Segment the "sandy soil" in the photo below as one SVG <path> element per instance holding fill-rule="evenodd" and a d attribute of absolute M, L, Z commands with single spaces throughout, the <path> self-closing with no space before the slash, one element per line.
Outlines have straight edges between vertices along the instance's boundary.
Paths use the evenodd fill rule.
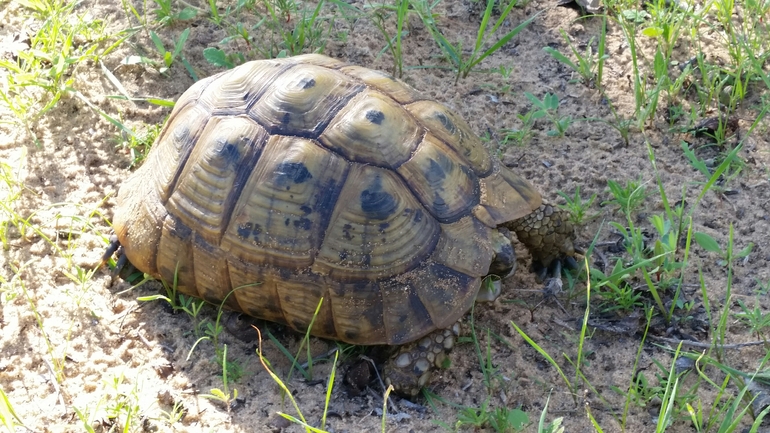
<path fill-rule="evenodd" d="M 200 396 L 223 385 L 211 342 L 203 342 L 187 357 L 195 342 L 194 321 L 186 314 L 171 315 L 163 302 L 138 302 L 137 297 L 158 293 L 157 282 L 129 291 L 130 284 L 97 266 L 105 246 L 117 190 L 132 170 L 118 131 L 76 98 L 64 98 L 32 128 L 39 145 L 22 128 L 0 123 L 0 161 L 7 163 L 24 186 L 14 211 L 38 228 L 22 233 L 10 227 L 8 248 L 0 252 L 0 276 L 4 280 L 0 303 L 0 384 L 29 431 L 86 431 L 78 411 L 95 431 L 117 431 L 115 409 L 132 407 L 138 420 L 130 431 L 282 431 L 277 411 L 295 412 L 255 356 L 255 346 L 223 333 L 229 356 L 245 368 L 243 378 L 230 385 L 239 391 L 238 405 L 230 411 Z M 457 421 L 457 405 L 520 408 L 530 414 L 531 432 L 550 394 L 549 419 L 563 415 L 567 432 L 593 431 L 585 414 L 586 404 L 605 431 L 619 431 L 624 398 L 612 389 L 628 387 L 641 335 L 596 330 L 586 341 L 584 374 L 595 388 L 573 397 L 558 374 L 509 324 L 513 321 L 557 359 L 572 380 L 575 373 L 561 354 L 575 358 L 585 301 L 582 288 L 574 298 L 544 299 L 540 286 L 528 272 L 529 254 L 517 245 L 520 272 L 505 281 L 502 298 L 475 310 L 475 324 L 498 372 L 491 394 L 485 385 L 473 344 L 463 344 L 454 351 L 453 367 L 436 375 L 430 389 L 444 402 L 415 399 L 414 404 L 395 398 L 399 413 L 388 420 L 387 431 L 422 432 L 443 430 Z M 546 45 L 568 52 L 559 31 L 564 30 L 580 45 L 599 34 L 599 19 L 579 19 L 578 11 L 539 0 L 514 11 L 509 21 L 514 24 L 543 9 L 543 13 L 513 41 L 481 64 L 483 69 L 515 68 L 507 80 L 496 74 L 475 73 L 455 84 L 453 72 L 440 68 L 406 68 L 403 80 L 460 113 L 480 135 L 491 134 L 490 149 L 496 152 L 500 129 L 521 127 L 515 116 L 532 108 L 522 92 L 559 94 L 561 114 L 612 120 L 609 106 L 596 89 L 574 81 L 574 73 L 542 51 Z M 656 188 L 646 142 L 654 152 L 666 194 L 675 202 L 686 185 L 688 203 L 694 203 L 702 178 L 685 159 L 679 142 L 692 136 L 671 131 L 669 124 L 660 114 L 644 133 L 632 133 L 628 144 L 606 123 L 576 121 L 562 138 L 547 137 L 548 123 L 538 123 L 533 138 L 526 146 L 503 149 L 500 157 L 557 202 L 556 190 L 572 193 L 579 185 L 584 196 L 599 194 L 591 212 L 600 214 L 580 231 L 580 244 L 586 247 L 598 232 L 598 242 L 615 242 L 619 237 L 604 221 L 624 221 L 615 209 L 598 205 L 609 198 L 606 181 L 643 180 L 653 192 Z M 768 281 L 769 237 L 768 134 L 760 127 L 739 155 L 747 164 L 739 178 L 725 185 L 734 195 L 707 194 L 695 213 L 695 226 L 725 244 L 730 224 L 735 227 L 736 250 L 754 242 L 754 250 L 735 270 L 733 295 L 753 306 L 757 281 Z M 154 53 L 148 35 L 142 31 L 102 60 L 131 95 L 176 99 L 194 81 L 178 61 L 165 76 L 143 65 L 121 66 L 121 59 L 139 52 Z M 170 109 L 107 98 L 118 93 L 97 64 L 88 63 L 76 69 L 74 87 L 104 111 L 120 117 L 136 130 L 163 121 Z M 343 374 L 353 360 L 341 363 L 330 404 L 329 432 L 379 431 L 383 392 L 378 388 L 353 397 L 341 383 Z M 336 24 L 349 34 L 348 42 L 330 42 L 324 53 L 355 63 L 387 71 L 393 66 L 388 54 L 377 57 L 384 40 L 370 21 L 363 19 Z M 606 93 L 619 113 L 628 116 L 633 112 L 630 53 L 619 29 L 609 26 Z M 202 49 L 217 45 L 227 34 L 203 18 L 155 30 L 168 44 L 189 26 L 192 32 L 183 53 L 201 78 L 220 71 L 203 59 Z M 471 47 L 480 21 L 480 6 L 463 1 L 443 1 L 436 11 L 448 39 Z M 309 423 L 318 426 L 331 363 L 320 362 L 310 383 L 294 375 L 287 383 Z M 440 51 L 418 19 L 411 17 L 403 64 L 412 66 L 440 64 Z M 713 313 L 725 302 L 726 272 L 713 255 L 693 246 L 693 263 L 702 267 Z M 103 17 L 116 32 L 132 25 L 116 1 L 83 1 L 75 11 Z M 670 366 L 670 352 L 645 343 L 637 369 L 657 384 L 655 360 Z M 630 407 L 627 431 L 653 431 L 658 407 Z M 19 5 L 5 3 L 0 6 L 0 39 L 23 29 Z M 751 347 L 729 352 L 728 365 L 751 372 L 766 349 Z M 265 343 L 265 354 L 281 377 L 286 377 L 289 363 L 273 343 Z M 711 337 L 687 321 L 668 330 L 673 339 L 691 333 L 707 343 Z M 727 343 L 739 343 L 754 340 L 745 327 L 730 319 Z M 647 199 L 636 223 L 653 231 L 645 216 L 663 211 L 659 198 Z M 272 325 L 280 342 L 295 353 L 301 337 Z M 179 402 L 187 416 L 170 426 L 161 416 Z M 707 409 L 715 397 L 714 389 L 702 384 L 699 393 Z M 335 343 L 313 339 L 313 354 L 326 353 Z M 741 109 L 739 133 L 749 127 L 754 111 Z M 686 297 L 701 306 L 700 290 L 687 285 Z M 692 266 L 685 283 L 697 284 L 697 266 Z M 676 55 L 685 60 L 692 55 L 684 42 Z M 670 431 L 692 431 L 684 419 Z M 213 321 L 217 311 L 208 307 L 200 316 Z M 95 270 L 90 278 L 79 278 L 77 270 Z M 755 106 L 760 95 L 752 95 L 743 107 Z M 691 388 L 697 379 L 691 374 L 682 387 Z M 761 309 L 768 311 L 768 298 L 760 297 Z M 617 254 L 605 248 L 602 253 L 610 259 Z M 663 335 L 665 325 L 653 329 Z M 301 431 L 293 425 L 283 431 Z M 499 338 L 486 336 L 487 328 Z"/>

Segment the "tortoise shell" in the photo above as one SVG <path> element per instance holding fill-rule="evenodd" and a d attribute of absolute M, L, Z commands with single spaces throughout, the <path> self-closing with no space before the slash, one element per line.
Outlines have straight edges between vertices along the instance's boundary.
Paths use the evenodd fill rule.
<path fill-rule="evenodd" d="M 441 104 L 425 98 L 399 80 L 380 72 L 348 64 L 320 55 L 304 55 L 291 58 L 255 61 L 197 82 L 181 96 L 145 163 L 120 187 L 113 227 L 129 261 L 143 272 L 176 284 L 179 291 L 257 317 L 286 324 L 304 333 L 323 299 L 311 333 L 356 344 L 403 344 L 455 323 L 471 306 L 494 257 L 493 244 L 500 224 L 528 215 L 541 204 L 540 196 L 532 186 L 493 159 L 463 120 Z"/>

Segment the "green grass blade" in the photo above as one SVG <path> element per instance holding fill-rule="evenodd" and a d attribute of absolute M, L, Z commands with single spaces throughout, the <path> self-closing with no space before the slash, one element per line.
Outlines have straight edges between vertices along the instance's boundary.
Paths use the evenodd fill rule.
<path fill-rule="evenodd" d="M 0 388 L 0 423 L 6 427 L 9 432 L 14 432 L 16 424 L 23 426 L 25 426 L 14 410 L 9 398 L 2 388 Z"/>
<path fill-rule="evenodd" d="M 491 14 L 493 8 L 496 0 L 487 0 L 486 8 L 480 25 L 478 30 L 477 35 L 476 41 L 473 53 L 477 53 L 480 49 L 483 43 L 486 30 Z"/>
<path fill-rule="evenodd" d="M 328 409 L 331 397 L 332 391 L 334 386 L 336 375 L 336 368 L 339 356 L 340 351 L 338 349 L 335 353 L 335 355 L 330 374 L 329 380 L 327 385 L 327 389 L 324 404 L 324 409 L 322 417 L 321 425 L 321 429 L 325 429 L 325 425 L 327 417 Z"/>
<path fill-rule="evenodd" d="M 186 28 L 181 34 L 179 40 L 176 42 L 172 56 L 172 60 L 176 58 L 181 52 L 187 39 L 188 39 L 190 33 L 190 29 Z"/>
<path fill-rule="evenodd" d="M 524 340 L 534 348 L 554 366 L 566 384 L 573 395 L 573 399 L 576 399 L 573 386 L 561 368 L 549 354 L 541 347 L 535 342 L 521 329 L 513 322 L 511 320 L 511 324 L 514 328 Z"/>
<path fill-rule="evenodd" d="M 543 50 L 557 60 L 563 63 L 571 68 L 576 71 L 578 70 L 578 66 L 567 57 L 557 50 L 551 47 L 545 46 Z"/>
<path fill-rule="evenodd" d="M 496 43 L 477 58 L 472 60 L 465 70 L 469 71 L 476 65 L 506 44 L 514 37 L 530 24 L 539 15 L 542 11 L 535 14 L 520 24 L 504 36 Z"/>
<path fill-rule="evenodd" d="M 304 378 L 305 376 L 306 380 L 309 376 L 308 372 L 300 365 L 302 364 L 297 363 L 296 358 L 273 336 L 271 332 L 267 332 L 268 337 L 276 346 L 288 359 L 292 361 L 292 368 L 296 368 Z"/>

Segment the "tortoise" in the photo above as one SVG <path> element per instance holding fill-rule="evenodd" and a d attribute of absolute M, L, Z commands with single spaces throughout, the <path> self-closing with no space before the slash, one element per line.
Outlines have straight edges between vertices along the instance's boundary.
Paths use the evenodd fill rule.
<path fill-rule="evenodd" d="M 545 203 L 532 185 L 492 158 L 468 124 L 452 111 L 384 73 L 314 54 L 281 59 L 253 61 L 195 83 L 180 97 L 144 164 L 119 189 L 113 227 L 123 254 L 138 270 L 169 282 L 176 281 L 178 291 L 259 318 L 283 324 L 305 333 L 321 300 L 311 334 L 354 344 L 402 346 L 385 366 L 385 377 L 401 394 L 414 395 L 428 382 L 432 368 L 444 364 L 457 336 L 459 319 L 469 310 L 480 291 L 482 279 L 491 273 L 506 277 L 516 265 L 510 230 L 532 253 L 533 262 L 546 266 L 573 254 L 573 226 L 561 211 Z"/>

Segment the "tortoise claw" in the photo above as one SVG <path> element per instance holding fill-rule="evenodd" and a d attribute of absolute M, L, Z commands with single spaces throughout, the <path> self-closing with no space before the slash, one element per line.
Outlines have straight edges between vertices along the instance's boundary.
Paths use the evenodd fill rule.
<path fill-rule="evenodd" d="M 547 266 L 543 265 L 542 262 L 536 261 L 532 264 L 533 271 L 536 275 L 536 280 L 541 283 L 549 279 L 561 278 L 562 269 L 568 269 L 570 270 L 577 269 L 577 263 L 574 257 L 566 255 L 555 259 Z"/>
<path fill-rule="evenodd" d="M 566 256 L 562 259 L 563 263 L 562 262 L 563 266 L 567 269 L 574 270 L 578 269 L 578 264 L 574 256 Z"/>
<path fill-rule="evenodd" d="M 115 269 L 112 271 L 116 274 L 120 273 L 126 265 L 130 265 L 130 264 L 126 255 L 125 254 L 121 254 L 122 252 L 122 248 L 117 249 L 119 253 L 118 255 L 118 259 L 116 262 Z"/>
<path fill-rule="evenodd" d="M 103 255 L 101 261 L 100 266 L 102 266 L 109 261 L 109 259 L 117 252 L 121 245 L 117 236 L 113 234 L 109 238 L 109 242 L 108 246 Z"/>
<path fill-rule="evenodd" d="M 109 239 L 109 244 L 102 257 L 100 266 L 104 266 L 114 255 L 117 257 L 114 268 L 111 271 L 113 275 L 120 275 L 127 276 L 133 273 L 136 269 L 128 260 L 128 258 L 123 249 L 117 236 L 112 234 Z"/>

